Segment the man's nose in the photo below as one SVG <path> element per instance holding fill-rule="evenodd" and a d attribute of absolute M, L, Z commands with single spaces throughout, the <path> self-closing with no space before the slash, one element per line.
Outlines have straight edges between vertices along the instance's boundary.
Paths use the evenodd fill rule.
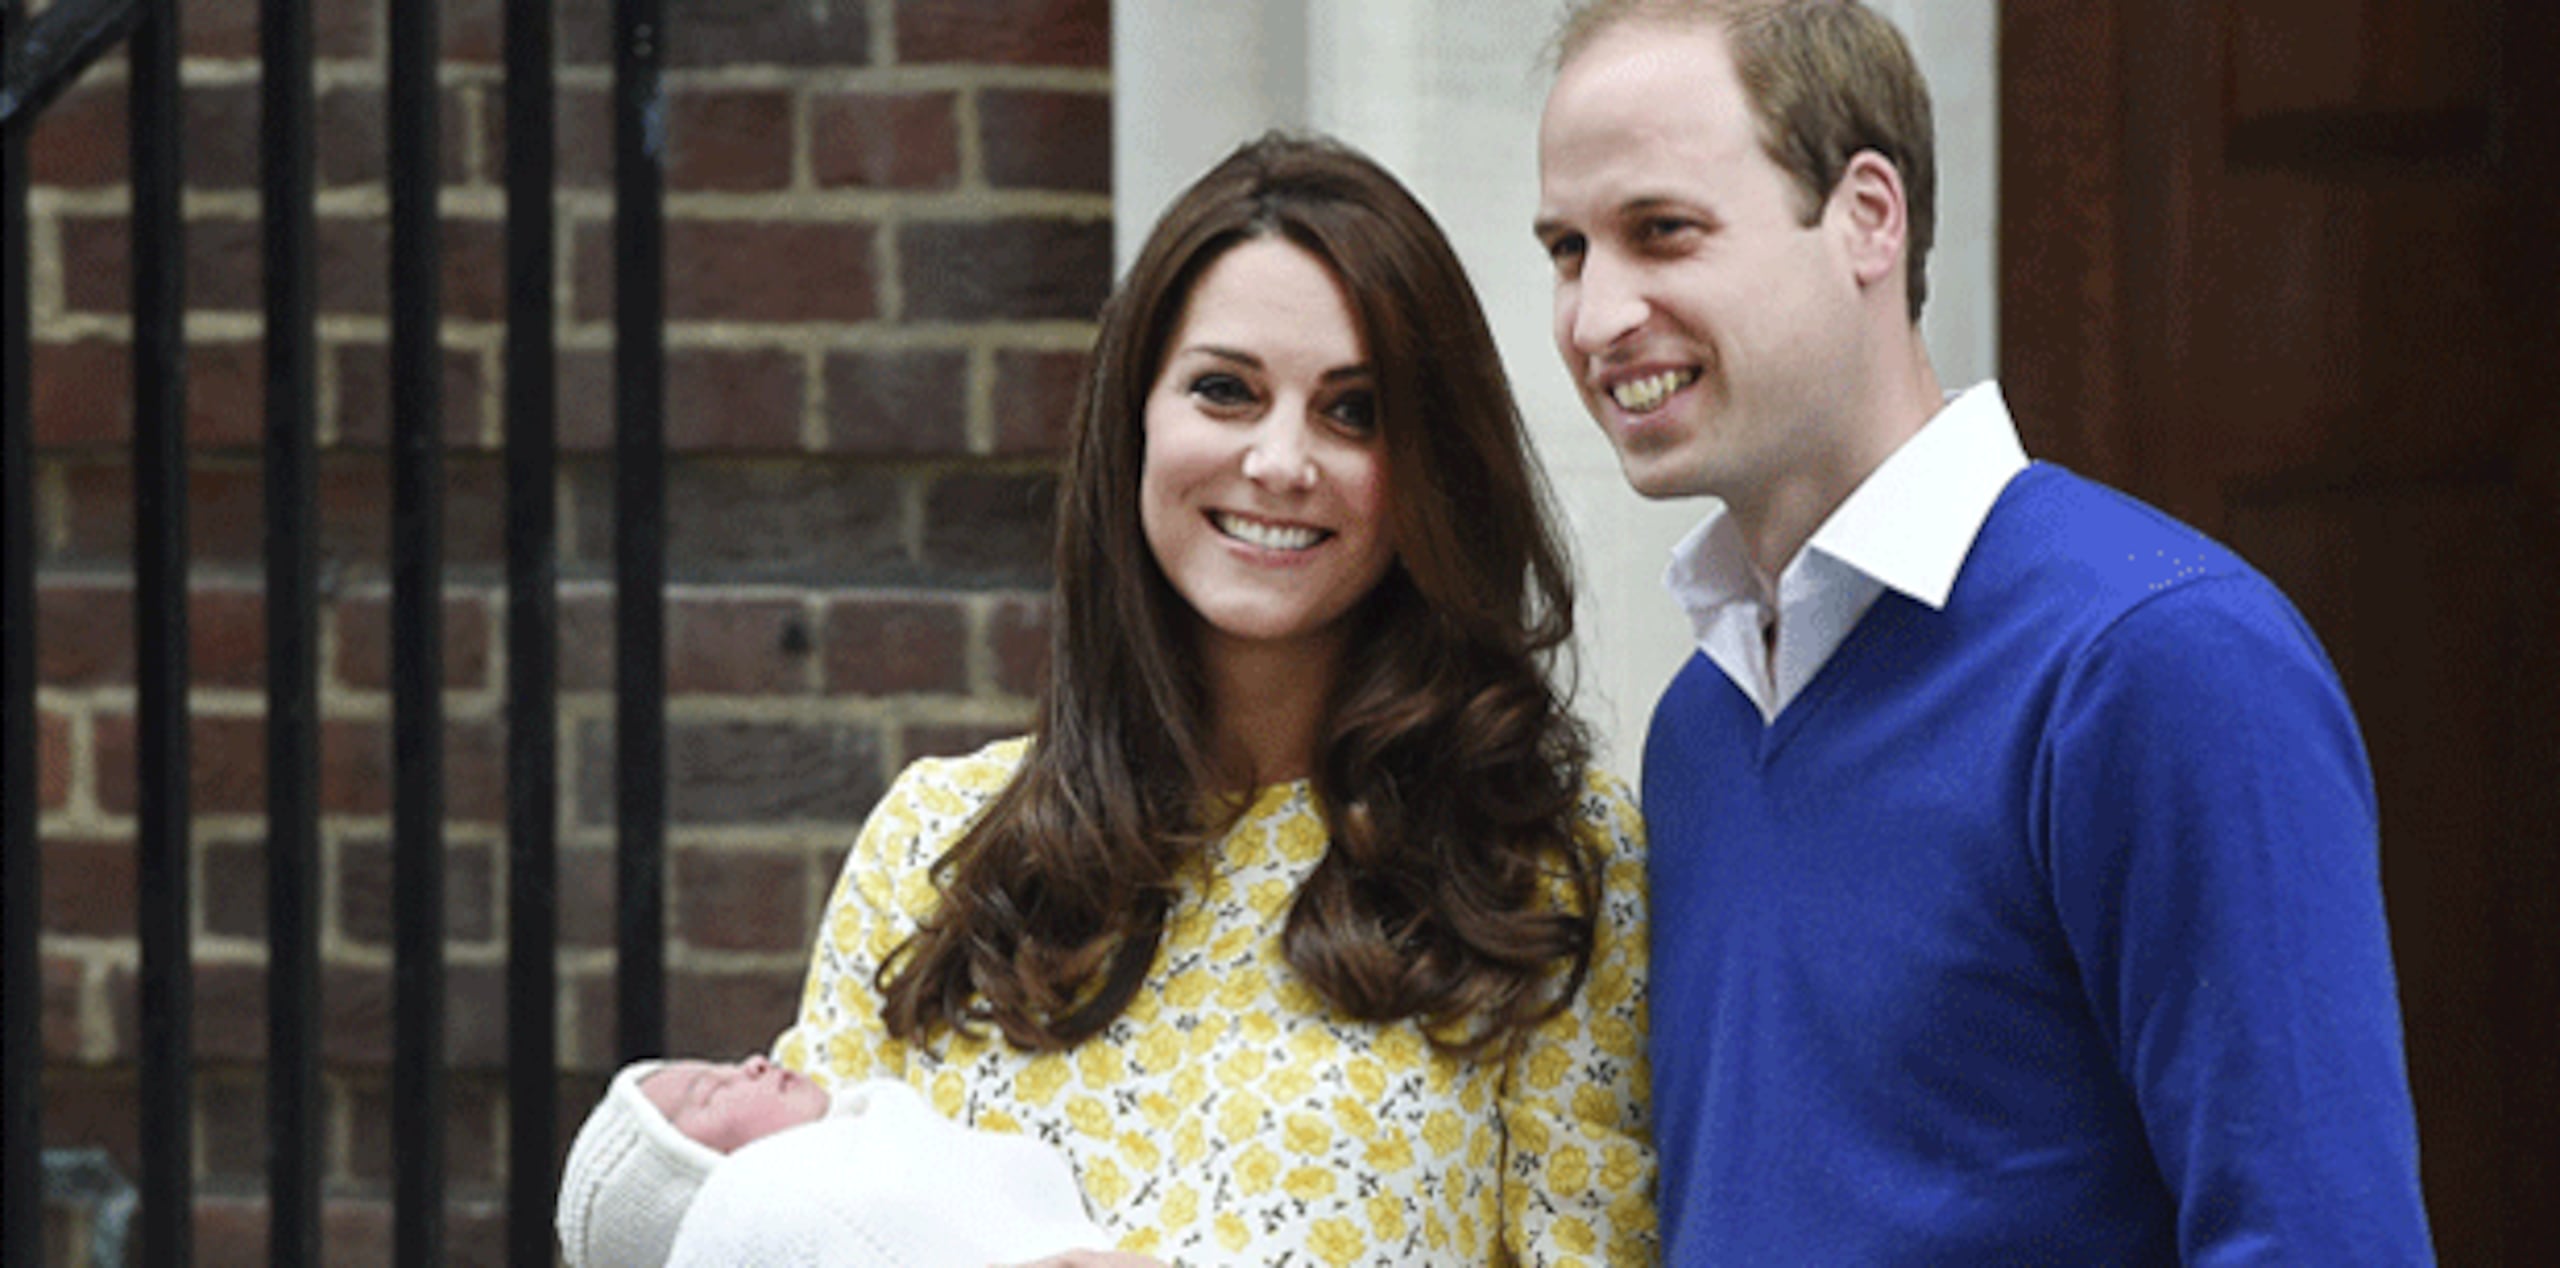
<path fill-rule="evenodd" d="M 1575 349 L 1587 356 L 1601 356 L 1644 322 L 1647 309 L 1635 272 L 1608 252 L 1593 250 L 1587 255 L 1576 283 L 1570 335 Z"/>

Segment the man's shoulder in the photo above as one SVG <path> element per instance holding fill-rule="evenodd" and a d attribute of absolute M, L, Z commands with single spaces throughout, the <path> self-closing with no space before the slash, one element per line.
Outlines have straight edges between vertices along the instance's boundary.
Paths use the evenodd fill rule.
<path fill-rule="evenodd" d="M 2171 593 L 2195 590 L 2183 599 L 2213 601 L 2226 597 L 2253 604 L 2278 597 L 2272 584 L 2228 547 L 2145 501 L 2052 464 L 2039 462 L 2018 475 L 1996 505 L 1967 563 L 1967 573 L 1978 573 L 1977 598 L 1995 598 L 2004 610 L 2047 623 L 2077 615 L 2061 624 L 2103 626 L 2129 611 Z"/>

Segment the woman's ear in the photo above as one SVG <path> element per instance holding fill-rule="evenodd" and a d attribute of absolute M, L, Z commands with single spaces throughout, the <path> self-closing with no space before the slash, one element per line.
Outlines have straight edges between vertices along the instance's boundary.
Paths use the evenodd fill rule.
<path fill-rule="evenodd" d="M 1862 150 L 1852 155 L 1830 197 L 1829 214 L 1837 219 L 1849 263 L 1861 287 L 1894 281 L 1897 296 L 1907 247 L 1908 227 L 1906 194 L 1901 175 L 1893 163 L 1875 150 Z"/>

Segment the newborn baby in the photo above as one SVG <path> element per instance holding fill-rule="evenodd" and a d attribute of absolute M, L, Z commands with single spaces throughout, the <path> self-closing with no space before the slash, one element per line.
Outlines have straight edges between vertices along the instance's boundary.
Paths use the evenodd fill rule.
<path fill-rule="evenodd" d="M 556 1223 L 568 1268 L 731 1268 L 744 1263 L 794 1268 L 913 1268 L 1019 1262 L 1069 1250 L 1107 1248 L 1112 1242 L 1086 1215 L 1076 1182 L 1060 1154 L 1031 1138 L 971 1130 L 937 1116 L 904 1082 L 868 1081 L 832 1094 L 803 1077 L 756 1055 L 736 1063 L 642 1061 L 623 1068 L 580 1130 L 565 1162 Z"/>

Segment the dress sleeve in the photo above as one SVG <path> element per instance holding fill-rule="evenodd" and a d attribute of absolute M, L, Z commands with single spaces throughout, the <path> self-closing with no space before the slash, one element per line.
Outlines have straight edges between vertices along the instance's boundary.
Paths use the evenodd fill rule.
<path fill-rule="evenodd" d="M 2182 1260 L 2188 1264 L 2424 1262 L 2431 1258 L 2417 1180 L 2415 1132 L 2380 884 L 2375 796 L 2353 717 L 2325 657 L 2290 606 L 2255 577 L 2224 577 L 2175 588 L 2141 603 L 2092 643 L 2063 683 L 2039 765 L 2042 845 L 2057 906 L 2090 1003 L 2136 1105 L 2164 1182 L 2177 1201 Z"/>
<path fill-rule="evenodd" d="M 882 1021 L 882 1002 L 874 981 L 879 966 L 912 932 L 932 901 L 930 866 L 942 843 L 928 841 L 922 804 L 930 797 L 923 763 L 905 769 L 874 809 L 848 853 L 819 924 L 797 1021 L 772 1044 L 772 1059 L 833 1089 L 874 1077 L 903 1078 L 908 1060 L 905 1045 L 889 1036 Z"/>
<path fill-rule="evenodd" d="M 1622 782 L 1595 773 L 1584 793 L 1580 832 L 1604 868 L 1593 958 L 1587 981 L 1570 1007 L 1527 1037 L 1503 1078 L 1500 1109 L 1504 1131 L 1502 1214 L 1504 1242 L 1513 1261 L 1522 1265 L 1651 1264 L 1659 1259 L 1654 1207 L 1655 1157 L 1650 1143 L 1649 1070 L 1645 1057 L 1647 916 L 1642 822 L 1634 800 Z"/>

